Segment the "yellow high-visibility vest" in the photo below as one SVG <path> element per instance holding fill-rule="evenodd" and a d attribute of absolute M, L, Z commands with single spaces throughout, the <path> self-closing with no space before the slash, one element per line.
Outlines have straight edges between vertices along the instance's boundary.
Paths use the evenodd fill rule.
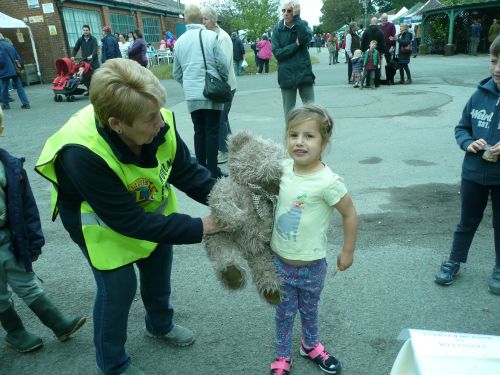
<path fill-rule="evenodd" d="M 143 208 L 145 212 L 167 215 L 178 211 L 176 196 L 171 185 L 167 182 L 176 152 L 176 140 L 173 113 L 165 108 L 160 109 L 164 120 L 170 127 L 165 136 L 165 142 L 159 146 L 156 155 L 157 163 L 156 167 L 143 168 L 133 164 L 126 164 L 120 162 L 105 139 L 97 131 L 93 106 L 89 105 L 78 112 L 59 130 L 48 139 L 36 164 L 35 170 L 52 183 L 52 221 L 56 218 L 58 213 L 57 204 L 58 181 L 55 171 L 55 162 L 61 150 L 65 147 L 73 145 L 79 145 L 100 156 L 120 179 L 129 192 L 135 197 L 136 204 Z M 125 236 L 108 227 L 98 216 L 87 202 L 83 201 L 80 207 L 82 230 L 86 246 L 92 265 L 99 270 L 111 270 L 149 256 L 156 249 L 157 243 Z"/>

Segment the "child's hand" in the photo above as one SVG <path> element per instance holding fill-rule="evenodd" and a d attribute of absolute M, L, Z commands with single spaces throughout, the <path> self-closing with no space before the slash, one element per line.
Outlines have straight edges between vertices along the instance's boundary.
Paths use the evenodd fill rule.
<path fill-rule="evenodd" d="M 467 151 L 473 153 L 477 153 L 477 151 L 484 150 L 484 146 L 488 143 L 483 139 L 482 138 L 477 140 L 472 143 L 467 147 Z"/>
<path fill-rule="evenodd" d="M 345 271 L 347 269 L 352 265 L 353 261 L 353 252 L 348 252 L 343 250 L 338 254 L 337 259 L 337 269 L 341 271 Z"/>
<path fill-rule="evenodd" d="M 494 155 L 499 155 L 500 153 L 500 142 L 498 142 L 490 148 L 490 152 Z"/>

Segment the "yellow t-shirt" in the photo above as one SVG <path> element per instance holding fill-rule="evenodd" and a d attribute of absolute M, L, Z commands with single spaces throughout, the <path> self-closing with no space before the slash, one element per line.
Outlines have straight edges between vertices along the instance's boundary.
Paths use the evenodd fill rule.
<path fill-rule="evenodd" d="M 284 169 L 280 184 L 280 189 L 271 242 L 271 247 L 274 252 L 285 259 L 311 261 L 324 258 L 326 254 L 327 242 L 327 233 L 335 205 L 343 198 L 347 191 L 342 178 L 331 171 L 328 166 L 312 174 L 302 175 L 295 174 L 293 170 L 293 160 L 289 159 L 284 162 Z"/>

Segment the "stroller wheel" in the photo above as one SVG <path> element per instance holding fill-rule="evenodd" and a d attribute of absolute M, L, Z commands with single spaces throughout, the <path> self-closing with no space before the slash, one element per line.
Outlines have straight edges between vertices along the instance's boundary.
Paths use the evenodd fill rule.
<path fill-rule="evenodd" d="M 75 100 L 75 96 L 73 95 L 72 95 L 68 97 L 68 101 L 73 102 Z"/>
<path fill-rule="evenodd" d="M 55 102 L 58 102 L 58 95 L 54 95 L 53 99 L 54 99 Z"/>
<path fill-rule="evenodd" d="M 62 95 L 56 95 L 54 99 L 56 102 L 62 102 L 63 98 Z"/>

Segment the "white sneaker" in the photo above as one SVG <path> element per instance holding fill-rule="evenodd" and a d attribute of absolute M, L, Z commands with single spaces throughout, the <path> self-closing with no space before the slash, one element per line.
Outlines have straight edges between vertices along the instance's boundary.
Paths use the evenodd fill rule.
<path fill-rule="evenodd" d="M 226 152 L 219 151 L 218 154 L 218 164 L 222 164 L 227 162 L 228 160 L 228 153 Z"/>

